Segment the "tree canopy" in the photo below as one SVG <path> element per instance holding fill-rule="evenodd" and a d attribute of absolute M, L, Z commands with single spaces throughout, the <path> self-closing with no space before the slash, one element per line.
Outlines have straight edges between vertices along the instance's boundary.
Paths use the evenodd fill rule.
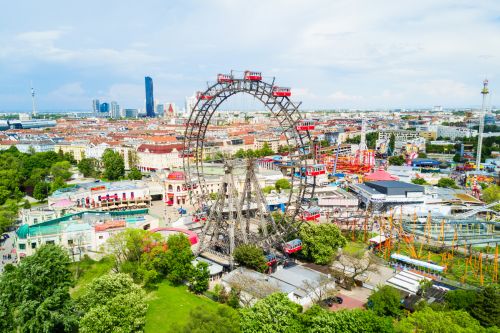
<path fill-rule="evenodd" d="M 252 244 L 244 244 L 237 246 L 233 254 L 236 262 L 244 266 L 261 272 L 265 271 L 267 267 L 266 262 L 262 248 L 256 245 Z"/>
<path fill-rule="evenodd" d="M 217 333 L 221 332 L 228 333 L 236 333 L 240 332 L 240 328 L 239 321 L 240 319 L 237 311 L 225 305 L 220 305 L 216 307 L 198 306 L 192 309 L 186 324 L 180 331 L 186 333 Z"/>
<path fill-rule="evenodd" d="M 86 177 L 97 177 L 98 175 L 98 165 L 99 161 L 94 158 L 83 158 L 78 164 L 78 170 Z"/>
<path fill-rule="evenodd" d="M 119 273 L 104 275 L 92 281 L 84 293 L 78 300 L 78 304 L 81 310 L 85 313 L 80 321 L 80 332 L 85 333 L 138 332 L 142 331 L 146 321 L 146 317 L 147 305 L 145 301 L 145 292 L 138 286 L 134 284 L 132 278 L 126 274 Z"/>
<path fill-rule="evenodd" d="M 482 191 L 482 199 L 487 203 L 492 203 L 500 200 L 500 186 L 496 185 L 492 185 Z"/>
<path fill-rule="evenodd" d="M 135 167 L 133 167 L 129 172 L 127 176 L 128 179 L 133 180 L 141 180 L 143 175 L 142 174 L 140 170 Z"/>
<path fill-rule="evenodd" d="M 458 187 L 453 179 L 444 177 L 446 178 L 440 178 L 437 184 L 438 187 L 449 188 L 458 188 Z"/>
<path fill-rule="evenodd" d="M 123 177 L 125 173 L 124 159 L 119 153 L 114 151 L 110 149 L 106 149 L 102 157 L 104 168 L 104 177 L 110 180 L 117 180 Z"/>
<path fill-rule="evenodd" d="M 371 294 L 368 299 L 368 307 L 376 314 L 380 316 L 388 316 L 398 318 L 402 314 L 401 303 L 401 295 L 398 290 L 393 287 L 386 285 L 384 285 Z"/>
<path fill-rule="evenodd" d="M 405 162 L 405 158 L 403 156 L 399 155 L 395 156 L 393 156 L 389 157 L 388 161 L 390 165 L 403 166 Z"/>
<path fill-rule="evenodd" d="M 311 333 L 333 332 L 370 333 L 386 333 L 395 332 L 391 320 L 391 319 L 378 316 L 372 311 L 368 310 L 362 310 L 358 309 L 354 310 L 347 310 L 332 312 L 315 306 L 304 313 L 303 317 L 304 332 Z"/>
<path fill-rule="evenodd" d="M 43 245 L 32 255 L 22 260 L 18 266 L 7 267 L 0 279 L 0 332 L 40 332 L 47 333 L 70 332 L 76 331 L 78 323 L 78 316 L 69 294 L 69 289 L 73 284 L 72 274 L 69 269 L 70 261 L 68 256 L 63 249 L 54 245 Z"/>
<path fill-rule="evenodd" d="M 275 182 L 275 187 L 277 191 L 281 192 L 282 189 L 290 189 L 291 187 L 290 181 L 288 179 L 284 178 L 280 179 Z"/>
<path fill-rule="evenodd" d="M 304 223 L 301 227 L 299 233 L 300 238 L 302 241 L 302 254 L 309 260 L 317 264 L 325 265 L 331 262 L 337 249 L 345 246 L 347 242 L 337 225 L 333 224 L 314 224 Z"/>
<path fill-rule="evenodd" d="M 424 309 L 414 312 L 396 324 L 396 332 L 402 332 L 409 333 L 413 332 L 432 333 L 438 332 L 443 333 L 476 333 L 485 332 L 484 328 L 480 326 L 478 321 L 473 318 L 466 312 L 461 310 L 457 311 L 435 311 L 429 307 L 425 307 Z"/>
<path fill-rule="evenodd" d="M 250 308 L 244 308 L 240 310 L 240 323 L 242 332 L 255 333 L 299 333 L 304 331 L 300 321 L 300 315 L 302 310 L 301 306 L 292 302 L 284 293 L 276 293 L 256 302 L 254 306 Z"/>

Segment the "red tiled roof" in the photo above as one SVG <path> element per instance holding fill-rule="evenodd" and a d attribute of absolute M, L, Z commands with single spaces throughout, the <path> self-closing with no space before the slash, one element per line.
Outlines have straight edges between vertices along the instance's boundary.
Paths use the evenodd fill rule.
<path fill-rule="evenodd" d="M 179 151 L 183 149 L 183 144 L 162 145 L 141 144 L 138 148 L 138 152 L 147 152 L 155 154 L 166 154 L 171 153 L 174 149 L 178 151 Z"/>

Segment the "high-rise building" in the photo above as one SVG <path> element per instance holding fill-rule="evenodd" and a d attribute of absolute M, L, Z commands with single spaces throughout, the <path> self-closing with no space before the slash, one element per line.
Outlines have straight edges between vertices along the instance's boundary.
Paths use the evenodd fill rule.
<path fill-rule="evenodd" d="M 92 102 L 93 108 L 93 112 L 96 116 L 100 111 L 100 103 L 98 99 L 94 99 Z"/>
<path fill-rule="evenodd" d="M 138 116 L 138 110 L 136 109 L 124 109 L 123 111 L 124 117 L 129 118 L 137 118 Z"/>
<path fill-rule="evenodd" d="M 120 107 L 116 101 L 112 101 L 110 104 L 111 112 L 111 118 L 112 118 L 116 119 L 121 117 L 120 111 Z"/>
<path fill-rule="evenodd" d="M 101 104 L 99 108 L 101 116 L 105 116 L 109 115 L 110 107 L 109 103 L 106 102 Z"/>
<path fill-rule="evenodd" d="M 145 77 L 145 83 L 146 103 L 146 116 L 149 117 L 155 117 L 154 106 L 153 86 L 153 82 L 151 77 Z"/>
<path fill-rule="evenodd" d="M 163 104 L 156 104 L 155 107 L 155 112 L 158 117 L 160 117 L 164 115 L 165 109 L 165 105 Z"/>
<path fill-rule="evenodd" d="M 190 114 L 194 108 L 197 102 L 196 92 L 190 97 L 186 97 L 185 104 L 185 112 L 188 114 Z"/>

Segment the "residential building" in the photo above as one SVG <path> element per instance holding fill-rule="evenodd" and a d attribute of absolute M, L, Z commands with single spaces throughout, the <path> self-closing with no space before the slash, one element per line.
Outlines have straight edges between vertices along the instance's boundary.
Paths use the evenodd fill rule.
<path fill-rule="evenodd" d="M 446 126 L 438 126 L 437 129 L 437 135 L 438 137 L 447 138 L 454 140 L 457 138 L 464 138 L 462 137 L 468 138 L 473 137 L 478 135 L 478 131 L 477 130 L 473 130 L 469 128 L 464 127 Z"/>

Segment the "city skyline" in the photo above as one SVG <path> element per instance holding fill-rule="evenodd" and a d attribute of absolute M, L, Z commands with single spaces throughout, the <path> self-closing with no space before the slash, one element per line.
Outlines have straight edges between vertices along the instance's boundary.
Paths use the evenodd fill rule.
<path fill-rule="evenodd" d="M 479 106 L 481 83 L 484 77 L 490 78 L 493 104 L 497 90 L 500 64 L 500 45 L 493 41 L 500 31 L 500 4 L 492 1 L 475 4 L 452 1 L 412 1 L 396 7 L 393 2 L 336 2 L 322 1 L 289 3 L 277 1 L 253 4 L 237 1 L 186 2 L 169 4 L 155 1 L 145 6 L 136 3 L 110 2 L 103 4 L 91 1 L 66 7 L 60 1 L 51 1 L 51 7 L 44 3 L 8 3 L 0 15 L 3 24 L 0 30 L 0 110 L 31 110 L 30 81 L 37 91 L 37 109 L 91 109 L 93 98 L 117 102 L 124 107 L 143 108 L 145 103 L 143 79 L 147 74 L 155 79 L 155 96 L 157 100 L 183 105 L 186 97 L 206 87 L 206 80 L 215 80 L 216 73 L 249 69 L 262 71 L 265 76 L 279 77 L 277 84 L 292 87 L 294 100 L 302 100 L 304 109 L 422 107 L 462 107 Z M 124 23 L 89 25 L 84 22 L 106 22 L 105 17 Z M 14 13 L 25 13 L 24 25 L 20 25 Z M 251 23 L 240 22 L 243 15 L 254 18 Z M 52 11 L 55 5 L 61 10 Z"/>

